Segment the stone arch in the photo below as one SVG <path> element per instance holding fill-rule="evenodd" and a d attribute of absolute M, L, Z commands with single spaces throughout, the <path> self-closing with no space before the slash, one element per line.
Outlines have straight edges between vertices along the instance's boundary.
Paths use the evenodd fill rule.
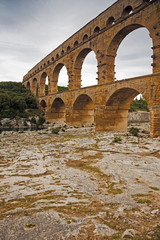
<path fill-rule="evenodd" d="M 81 88 L 81 75 L 82 67 L 84 60 L 88 54 L 92 51 L 94 51 L 94 50 L 90 48 L 86 48 L 84 49 L 80 52 L 79 53 L 76 58 L 74 64 L 74 76 L 76 83 L 77 88 Z M 97 57 L 95 53 L 96 58 L 97 60 Z"/>
<path fill-rule="evenodd" d="M 139 28 L 130 33 L 125 37 L 120 45 L 117 50 L 115 61 L 115 80 L 121 80 L 123 79 L 152 74 L 152 68 L 151 63 L 152 65 L 153 61 L 151 57 L 153 55 L 152 44 L 152 39 L 150 38 L 148 30 L 145 28 Z"/>
<path fill-rule="evenodd" d="M 113 16 L 112 16 L 108 18 L 106 25 L 106 27 L 108 27 L 112 26 L 115 22 L 115 20 Z"/>
<path fill-rule="evenodd" d="M 67 52 L 68 52 L 72 49 L 71 48 L 69 45 L 67 48 Z"/>
<path fill-rule="evenodd" d="M 32 82 L 32 91 L 35 96 L 38 96 L 38 83 L 37 78 L 34 78 Z"/>
<path fill-rule="evenodd" d="M 93 32 L 93 35 L 95 35 L 99 33 L 100 32 L 100 28 L 97 26 L 96 26 Z"/>
<path fill-rule="evenodd" d="M 74 42 L 74 47 L 77 47 L 78 45 L 79 44 L 77 40 Z"/>
<path fill-rule="evenodd" d="M 30 82 L 28 81 L 26 85 L 26 87 L 29 91 L 31 89 Z"/>
<path fill-rule="evenodd" d="M 41 100 L 39 106 L 40 104 L 40 109 L 45 112 L 47 105 L 45 100 Z"/>
<path fill-rule="evenodd" d="M 67 70 L 67 74 L 68 74 L 68 70 L 66 66 L 62 63 L 58 63 L 60 64 L 56 65 L 56 67 L 54 68 L 52 77 L 53 81 L 51 84 L 54 84 L 54 89 L 57 89 L 58 91 L 58 82 L 59 74 L 62 68 L 65 66 Z"/>
<path fill-rule="evenodd" d="M 50 91 L 49 87 L 50 89 L 50 85 L 48 76 L 46 72 L 43 72 L 40 78 L 40 96 L 44 96 L 49 94 L 47 93 Z M 46 87 L 46 82 L 48 79 L 48 87 Z"/>
<path fill-rule="evenodd" d="M 103 124 L 105 125 L 105 129 L 111 131 L 127 131 L 128 121 L 128 112 L 130 108 L 130 105 L 133 100 L 137 95 L 141 93 L 140 89 L 138 90 L 133 88 L 127 87 L 122 87 L 124 88 L 116 89 L 118 90 L 112 92 L 110 96 L 108 98 L 106 102 L 106 106 L 103 114 L 105 115 Z M 143 93 L 145 94 L 143 95 L 148 103 L 149 103 L 149 99 L 147 95 L 148 94 Z"/>
<path fill-rule="evenodd" d="M 62 50 L 61 53 L 62 57 L 64 54 L 64 50 Z"/>
<path fill-rule="evenodd" d="M 139 94 L 141 93 L 139 91 L 132 88 L 124 87 L 126 88 L 119 89 L 115 91 L 115 92 L 111 94 L 106 103 L 106 106 L 110 106 L 114 108 L 115 108 L 115 107 L 120 109 L 123 108 L 129 109 L 131 103 L 134 98 Z"/>
<path fill-rule="evenodd" d="M 122 13 L 122 18 L 124 18 L 131 14 L 133 11 L 133 9 L 131 5 L 129 5 L 125 7 Z"/>
<path fill-rule="evenodd" d="M 59 59 L 59 54 L 57 54 L 56 57 L 56 59 Z"/>
<path fill-rule="evenodd" d="M 83 37 L 83 42 L 87 41 L 88 39 L 88 35 L 86 33 Z"/>
<path fill-rule="evenodd" d="M 80 126 L 88 124 L 93 124 L 94 122 L 94 104 L 92 99 L 86 94 L 82 94 L 78 96 L 73 105 L 73 115 L 72 122 L 73 120 L 73 125 L 78 126 Z"/>
<path fill-rule="evenodd" d="M 107 58 L 106 60 L 109 64 L 109 71 L 107 71 L 107 77 L 108 81 L 114 81 L 115 77 L 115 59 L 117 51 L 121 43 L 126 36 L 133 31 L 140 28 L 144 27 L 146 27 L 141 24 L 131 24 L 123 28 L 117 33 L 116 34 L 111 41 L 107 49 Z M 149 29 L 147 28 L 146 28 L 147 30 Z"/>
<path fill-rule="evenodd" d="M 51 106 L 51 112 L 49 118 L 51 123 L 52 122 L 65 121 L 66 119 L 65 103 L 64 102 L 60 97 L 56 97 L 58 98 L 55 98 Z"/>

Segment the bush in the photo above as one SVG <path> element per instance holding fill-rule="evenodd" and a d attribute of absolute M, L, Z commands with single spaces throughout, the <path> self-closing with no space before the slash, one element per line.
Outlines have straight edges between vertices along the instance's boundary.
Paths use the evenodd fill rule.
<path fill-rule="evenodd" d="M 138 136 L 139 129 L 137 128 L 132 127 L 132 129 L 131 127 L 129 131 L 132 135 L 137 136 Z"/>
<path fill-rule="evenodd" d="M 45 118 L 43 116 L 39 116 L 39 118 L 36 124 L 36 130 L 39 130 L 40 129 L 40 125 L 41 127 L 45 121 Z"/>
<path fill-rule="evenodd" d="M 54 134 L 58 134 L 60 130 L 60 128 L 58 127 L 56 128 L 52 128 L 51 133 Z"/>
<path fill-rule="evenodd" d="M 129 112 L 140 111 L 145 111 L 149 112 L 149 111 L 146 100 L 143 98 L 139 98 L 141 99 L 137 99 L 133 100 L 130 106 L 130 108 Z"/>
<path fill-rule="evenodd" d="M 45 118 L 43 116 L 39 116 L 39 118 L 37 122 L 38 125 L 43 125 L 45 121 Z"/>
<path fill-rule="evenodd" d="M 38 109 L 36 101 L 36 99 L 33 95 L 30 90 L 26 89 L 22 84 L 23 83 L 11 82 L 0 82 L 0 119 L 5 118 L 10 118 L 12 119 L 18 116 L 22 118 L 27 118 L 29 114 L 26 111 L 26 109 L 32 108 L 33 109 Z"/>
<path fill-rule="evenodd" d="M 58 92 L 61 92 L 68 91 L 68 87 L 62 86 L 58 86 Z"/>
<path fill-rule="evenodd" d="M 35 117 L 32 117 L 30 121 L 32 125 L 33 124 L 36 124 L 36 120 Z"/>
<path fill-rule="evenodd" d="M 113 142 L 118 143 L 122 141 L 121 137 L 119 137 L 115 136 L 113 140 Z"/>

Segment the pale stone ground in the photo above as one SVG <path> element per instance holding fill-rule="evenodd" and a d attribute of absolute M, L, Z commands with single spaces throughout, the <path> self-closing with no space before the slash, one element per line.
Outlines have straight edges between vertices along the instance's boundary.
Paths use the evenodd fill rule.
<path fill-rule="evenodd" d="M 141 132 L 138 138 L 126 133 L 95 133 L 93 127 L 81 128 L 73 128 L 65 129 L 65 132 L 61 131 L 58 135 L 52 134 L 50 129 L 36 132 L 3 132 L 0 137 L 0 240 L 33 240 L 84 239 L 151 239 L 160 240 L 160 138 L 152 139 L 148 137 L 147 130 L 147 125 L 137 126 L 146 131 Z M 123 140 L 118 143 L 112 142 L 115 136 L 119 137 Z"/>

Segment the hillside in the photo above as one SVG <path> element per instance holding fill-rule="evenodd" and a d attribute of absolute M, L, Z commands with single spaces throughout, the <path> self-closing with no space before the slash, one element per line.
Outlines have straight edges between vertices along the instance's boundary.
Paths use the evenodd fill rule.
<path fill-rule="evenodd" d="M 38 105 L 37 107 L 36 99 L 29 90 L 26 89 L 21 83 L 15 82 L 0 82 L 0 119 L 5 118 L 10 118 L 12 119 L 18 117 L 22 118 L 26 118 L 31 115 L 33 114 L 33 110 L 31 111 L 26 111 L 26 109 L 34 109 L 36 112 L 38 109 Z"/>

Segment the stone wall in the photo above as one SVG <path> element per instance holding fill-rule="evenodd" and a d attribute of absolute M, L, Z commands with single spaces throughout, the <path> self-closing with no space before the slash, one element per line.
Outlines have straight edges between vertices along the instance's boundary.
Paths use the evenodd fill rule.
<path fill-rule="evenodd" d="M 137 112 L 132 112 L 128 114 L 128 121 L 129 125 L 131 123 L 145 123 L 150 121 L 150 113 L 148 112 L 143 111 L 139 111 Z"/>

